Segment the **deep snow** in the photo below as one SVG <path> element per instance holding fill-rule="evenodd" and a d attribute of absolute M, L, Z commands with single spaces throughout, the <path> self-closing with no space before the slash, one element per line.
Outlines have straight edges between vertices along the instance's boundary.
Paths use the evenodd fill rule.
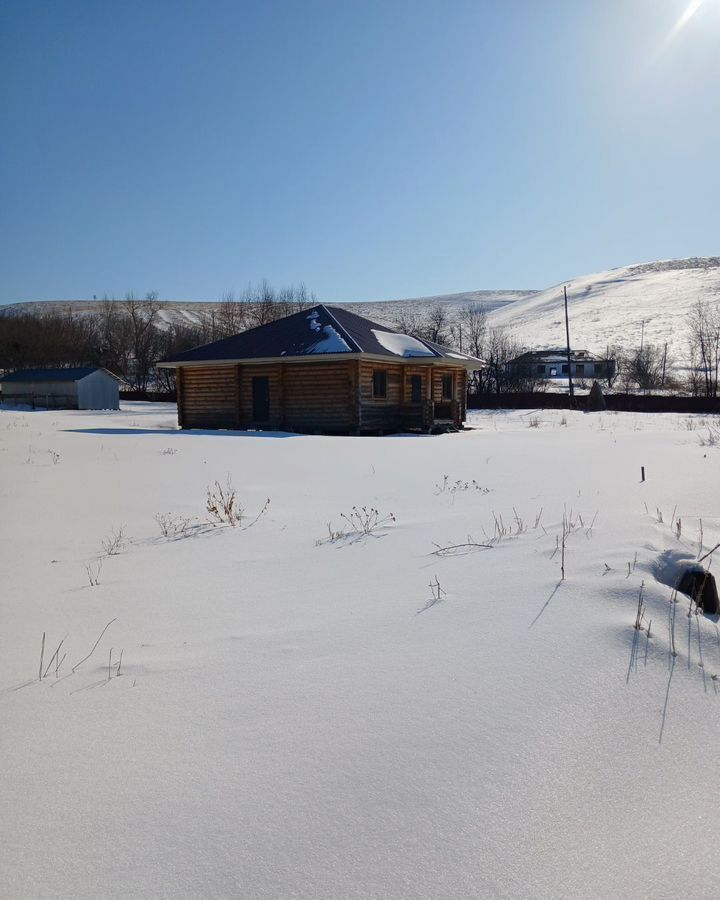
<path fill-rule="evenodd" d="M 428 898 L 713 898 L 720 895 L 717 855 L 720 634 L 715 619 L 688 614 L 686 597 L 674 605 L 677 657 L 669 655 L 670 589 L 655 578 L 669 552 L 696 556 L 701 518 L 705 551 L 720 540 L 719 448 L 705 445 L 712 421 L 686 416 L 539 411 L 472 413 L 472 432 L 436 437 L 336 438 L 277 434 L 176 432 L 174 406 L 126 403 L 118 414 L 0 410 L 1 711 L 0 876 L 3 896 L 15 898 Z M 251 520 L 270 496 L 270 510 L 248 530 L 204 525 L 206 488 L 230 474 Z M 354 506 L 371 505 L 397 519 L 374 535 L 329 541 Z M 514 532 L 488 548 L 444 558 L 432 555 L 435 545 L 492 539 L 495 515 Z M 196 518 L 189 537 L 165 540 L 153 519 L 157 512 Z M 63 637 L 68 655 L 58 674 L 37 682 L 42 631 L 47 632 L 45 662 Z M 577 526 L 568 539 L 565 582 L 555 548 L 564 512 Z M 103 557 L 102 540 L 123 525 L 129 542 L 121 554 Z M 632 629 L 642 581 L 652 633 Z M 107 677 L 109 649 L 124 656 L 120 676 Z M 103 558 L 99 586 L 89 587 L 85 566 Z M 114 617 L 91 659 L 70 674 Z M 447 596 L 428 608 L 435 577 Z"/>

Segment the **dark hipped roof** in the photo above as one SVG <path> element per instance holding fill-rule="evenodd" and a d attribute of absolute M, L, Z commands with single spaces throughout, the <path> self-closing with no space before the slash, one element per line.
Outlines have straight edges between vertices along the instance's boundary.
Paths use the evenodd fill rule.
<path fill-rule="evenodd" d="M 191 362 L 294 357 L 332 353 L 369 354 L 391 358 L 444 358 L 467 364 L 478 360 L 432 342 L 413 337 L 340 308 L 318 305 L 279 320 L 249 330 L 225 339 L 191 349 L 162 361 L 169 365 Z"/>
<path fill-rule="evenodd" d="M 93 366 L 91 367 L 59 368 L 31 369 L 20 370 L 0 378 L 1 382 L 73 382 L 81 380 L 94 372 L 101 371 L 116 379 L 116 376 L 101 367 Z"/>

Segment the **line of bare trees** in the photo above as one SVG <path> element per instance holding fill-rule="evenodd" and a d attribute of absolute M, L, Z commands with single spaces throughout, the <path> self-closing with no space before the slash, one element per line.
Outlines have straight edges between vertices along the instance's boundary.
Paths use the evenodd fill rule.
<path fill-rule="evenodd" d="M 687 330 L 688 359 L 685 368 L 678 367 L 668 353 L 668 344 L 645 343 L 635 350 L 625 350 L 617 347 L 609 348 L 608 354 L 615 362 L 615 371 L 608 383 L 612 387 L 616 382 L 623 391 L 638 389 L 643 391 L 664 390 L 687 393 L 695 397 L 718 398 L 720 363 L 720 302 L 699 298 L 690 309 L 686 322 Z"/>
<path fill-rule="evenodd" d="M 533 390 L 537 383 L 529 376 L 509 371 L 507 364 L 522 352 L 523 348 L 508 328 L 489 325 L 487 310 L 481 302 L 466 303 L 452 318 L 446 306 L 438 302 L 424 313 L 412 310 L 402 312 L 396 319 L 394 323 L 399 329 L 420 338 L 451 347 L 483 361 L 483 367 L 474 373 L 470 385 L 471 391 L 479 393 L 496 393 Z"/>
<path fill-rule="evenodd" d="M 174 389 L 173 371 L 155 369 L 157 361 L 198 345 L 213 341 L 300 311 L 317 301 L 303 286 L 275 289 L 265 281 L 238 294 L 228 293 L 207 313 L 195 314 L 195 321 L 168 320 L 165 306 L 154 292 L 139 297 L 131 293 L 120 300 L 106 298 L 91 312 L 74 312 L 70 309 L 0 316 L 0 371 L 11 372 L 22 368 L 88 365 L 101 365 L 120 376 L 129 390 L 144 394 L 150 390 L 169 391 Z M 608 368 L 607 384 L 626 390 L 682 390 L 695 396 L 718 397 L 720 365 L 720 303 L 699 298 L 688 315 L 689 366 L 681 380 L 665 345 L 646 343 L 634 351 L 608 346 L 606 356 L 613 364 Z M 402 331 L 436 343 L 446 345 L 483 360 L 484 365 L 475 375 L 470 388 L 479 393 L 534 390 L 540 383 L 534 375 L 511 373 L 507 364 L 524 350 L 510 330 L 489 325 L 486 308 L 480 303 L 468 303 L 451 316 L 447 306 L 439 302 L 423 312 L 414 307 L 401 312 L 393 323 Z"/>
<path fill-rule="evenodd" d="M 158 361 L 198 345 L 222 338 L 290 314 L 313 304 L 314 298 L 303 286 L 275 289 L 265 281 L 238 294 L 226 294 L 214 310 L 196 314 L 194 322 L 168 321 L 166 307 L 154 291 L 141 297 L 129 292 L 123 299 L 106 298 L 89 311 L 75 312 L 70 308 L 0 316 L 0 371 L 10 372 L 26 368 L 96 365 L 105 367 L 123 380 L 125 389 L 143 395 L 152 390 L 163 392 L 174 390 L 174 371 L 154 368 Z"/>

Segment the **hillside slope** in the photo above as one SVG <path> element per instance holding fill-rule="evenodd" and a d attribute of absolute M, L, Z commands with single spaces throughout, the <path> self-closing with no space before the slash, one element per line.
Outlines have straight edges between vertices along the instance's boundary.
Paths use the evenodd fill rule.
<path fill-rule="evenodd" d="M 449 318 L 454 319 L 460 309 L 469 303 L 482 303 L 490 312 L 517 301 L 531 298 L 536 291 L 474 291 L 386 301 L 333 301 L 333 305 L 346 308 L 358 314 L 375 319 L 383 323 L 392 324 L 400 316 L 411 312 L 420 316 L 433 306 L 439 303 L 447 307 Z M 68 300 L 64 301 L 31 301 L 8 304 L 0 307 L 0 315 L 17 315 L 40 311 L 47 312 L 59 312 L 70 310 L 74 315 L 96 313 L 102 309 L 103 300 Z M 217 301 L 185 301 L 163 300 L 162 320 L 170 326 L 176 324 L 199 325 L 202 320 L 218 310 L 221 304 Z"/>
<path fill-rule="evenodd" d="M 669 344 L 669 354 L 680 362 L 687 357 L 687 314 L 698 299 L 720 301 L 720 256 L 662 261 L 619 268 L 567 281 L 571 340 L 573 347 L 601 351 L 613 343 L 628 348 L 640 346 L 642 336 L 646 343 Z M 491 324 L 511 327 L 517 338 L 530 347 L 563 346 L 565 342 L 563 287 L 559 284 L 490 313 Z"/>
<path fill-rule="evenodd" d="M 642 338 L 646 343 L 668 344 L 670 358 L 681 365 L 687 361 L 687 313 L 698 299 L 720 300 L 720 256 L 661 261 L 628 266 L 588 275 L 567 281 L 572 346 L 602 353 L 608 345 L 619 345 L 627 349 L 639 346 Z M 535 348 L 564 345 L 563 283 L 540 291 L 477 291 L 386 301 L 344 301 L 335 304 L 388 325 L 409 314 L 422 317 L 438 302 L 447 308 L 449 321 L 453 321 L 462 307 L 469 303 L 481 303 L 488 309 L 490 325 L 508 327 L 524 347 Z M 165 301 L 161 317 L 169 325 L 180 323 L 197 325 L 218 309 L 219 303 L 208 301 Z M 102 301 L 78 301 L 23 302 L 0 307 L 0 314 L 10 315 L 39 310 L 71 310 L 75 315 L 101 310 Z"/>

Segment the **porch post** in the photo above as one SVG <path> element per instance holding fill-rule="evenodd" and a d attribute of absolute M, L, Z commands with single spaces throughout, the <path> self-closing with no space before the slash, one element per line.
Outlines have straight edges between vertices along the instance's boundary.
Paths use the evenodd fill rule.
<path fill-rule="evenodd" d="M 184 429 L 183 389 L 183 369 L 181 365 L 176 368 L 176 398 L 178 414 L 178 423 L 180 430 Z"/>
<path fill-rule="evenodd" d="M 239 363 L 236 367 L 235 380 L 235 425 L 237 430 L 239 430 L 242 424 L 241 407 L 241 366 Z"/>
<path fill-rule="evenodd" d="M 351 368 L 350 379 L 350 397 L 353 425 L 356 433 L 360 435 L 362 428 L 362 401 L 361 378 L 362 374 L 361 367 L 361 360 L 357 359 L 354 363 L 350 363 Z"/>
<path fill-rule="evenodd" d="M 425 418 L 425 427 L 429 429 L 434 423 L 434 409 L 433 386 L 433 366 L 428 364 L 426 379 L 426 397 L 424 414 Z"/>
<path fill-rule="evenodd" d="M 286 427 L 286 363 L 279 363 L 279 425 L 281 430 Z"/>

